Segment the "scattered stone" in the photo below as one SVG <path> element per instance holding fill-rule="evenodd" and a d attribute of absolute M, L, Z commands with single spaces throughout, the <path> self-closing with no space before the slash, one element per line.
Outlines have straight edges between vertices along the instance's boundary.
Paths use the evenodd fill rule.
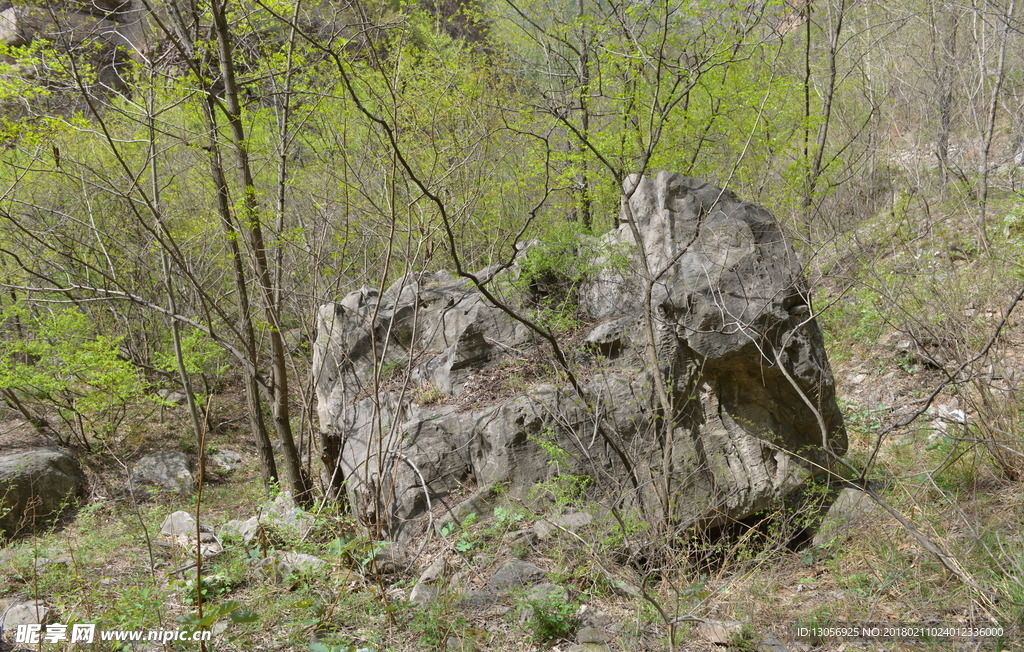
<path fill-rule="evenodd" d="M 312 528 L 314 523 L 314 518 L 295 504 L 289 492 L 283 492 L 272 501 L 262 506 L 259 511 L 260 515 L 243 520 L 234 519 L 219 527 L 219 531 L 221 535 L 242 537 L 243 542 L 249 544 L 257 535 L 261 526 L 284 531 L 300 538 L 304 538 Z"/>
<path fill-rule="evenodd" d="M 396 542 L 381 542 L 374 556 L 373 562 L 368 569 L 370 572 L 382 575 L 392 574 L 400 571 L 406 565 L 404 550 Z"/>
<path fill-rule="evenodd" d="M 771 636 L 764 636 L 753 634 L 741 623 L 732 621 L 714 621 L 706 620 L 698 623 L 696 630 L 698 635 L 707 641 L 716 645 L 727 646 L 734 646 L 742 641 L 744 648 L 760 652 L 790 652 L 789 648 Z"/>
<path fill-rule="evenodd" d="M 643 596 L 638 577 L 633 581 L 617 577 L 602 569 L 602 573 L 606 581 L 614 594 L 624 597 L 638 599 Z M 622 572 L 626 572 L 624 568 Z"/>
<path fill-rule="evenodd" d="M 161 534 L 167 536 L 188 535 L 196 533 L 196 521 L 190 513 L 185 511 L 176 511 L 166 517 L 161 524 Z"/>
<path fill-rule="evenodd" d="M 441 578 L 447 573 L 448 567 L 447 561 L 443 555 L 435 559 L 419 577 L 419 583 L 423 583 L 427 584 L 435 582 Z"/>
<path fill-rule="evenodd" d="M 183 392 L 161 389 L 156 392 L 159 397 L 169 404 L 177 406 L 185 403 L 187 397 Z"/>
<path fill-rule="evenodd" d="M 507 532 L 503 537 L 503 541 L 512 546 L 523 545 L 533 545 L 537 543 L 538 539 L 538 534 L 535 528 L 531 527 Z"/>
<path fill-rule="evenodd" d="M 256 569 L 266 577 L 280 583 L 293 574 L 316 571 L 328 568 L 328 562 L 312 555 L 290 551 L 275 551 L 273 554 L 263 559 L 258 560 L 255 564 Z"/>
<path fill-rule="evenodd" d="M 577 643 L 582 644 L 605 644 L 611 642 L 611 637 L 603 631 L 595 627 L 587 626 L 580 629 L 577 635 Z"/>
<path fill-rule="evenodd" d="M 0 631 L 16 631 L 19 625 L 45 625 L 54 621 L 55 615 L 53 607 L 44 601 L 40 600 L 30 600 L 13 603 L 0 616 Z"/>
<path fill-rule="evenodd" d="M 246 520 L 233 519 L 221 526 L 219 530 L 221 536 L 237 536 L 241 538 L 244 543 L 249 543 L 256 535 L 259 529 L 259 520 L 256 516 Z"/>
<path fill-rule="evenodd" d="M 415 585 L 409 595 L 409 602 L 421 605 L 432 603 L 437 600 L 437 590 L 433 587 L 421 581 Z"/>
<path fill-rule="evenodd" d="M 564 514 L 550 517 L 546 519 L 538 521 L 534 527 L 539 539 L 546 540 L 559 536 L 563 530 L 575 533 L 591 524 L 593 520 L 593 515 L 585 512 L 571 512 Z"/>
<path fill-rule="evenodd" d="M 463 637 L 455 635 L 451 635 L 446 639 L 445 648 L 450 652 L 476 652 L 477 649 L 476 642 L 472 637 Z"/>
<path fill-rule="evenodd" d="M 495 572 L 489 581 L 489 585 L 499 591 L 507 591 L 514 588 L 535 584 L 545 578 L 545 572 L 537 566 L 525 561 L 515 559 L 509 561 Z"/>
<path fill-rule="evenodd" d="M 224 450 L 215 452 L 209 456 L 209 460 L 215 465 L 218 470 L 229 472 L 234 471 L 242 465 L 243 461 L 241 454 L 228 450 Z"/>
<path fill-rule="evenodd" d="M 487 591 L 476 592 L 472 590 L 463 596 L 460 601 L 460 605 L 463 609 L 470 610 L 481 610 L 492 606 L 497 603 L 499 596 L 495 593 Z"/>
<path fill-rule="evenodd" d="M 294 500 L 290 492 L 286 491 L 280 493 L 262 512 L 263 522 L 274 527 L 290 530 L 300 537 L 305 537 L 314 526 L 314 517 L 295 504 Z"/>
<path fill-rule="evenodd" d="M 528 593 L 526 599 L 528 601 L 556 601 L 567 602 L 569 597 L 568 592 L 564 587 L 551 583 L 546 582 L 534 585 Z"/>
<path fill-rule="evenodd" d="M 57 515 L 72 502 L 84 495 L 86 482 L 85 477 L 77 461 L 65 450 L 55 447 L 41 447 L 14 454 L 0 456 L 0 537 L 12 537 L 21 532 L 28 531 Z"/>
<path fill-rule="evenodd" d="M 527 594 L 519 614 L 519 619 L 521 623 L 527 622 L 533 618 L 535 604 L 547 605 L 564 604 L 568 601 L 569 597 L 568 591 L 563 587 L 559 585 L 545 582 L 533 586 Z"/>
<path fill-rule="evenodd" d="M 150 487 L 163 491 L 185 493 L 193 491 L 195 483 L 191 462 L 188 456 L 184 452 L 167 450 L 144 456 L 133 468 L 130 475 L 130 481 L 135 489 Z"/>
<path fill-rule="evenodd" d="M 63 554 L 56 557 L 50 558 L 40 558 L 36 560 L 35 565 L 36 570 L 40 572 L 47 570 L 62 570 L 67 568 L 73 564 L 74 560 L 70 554 Z"/>

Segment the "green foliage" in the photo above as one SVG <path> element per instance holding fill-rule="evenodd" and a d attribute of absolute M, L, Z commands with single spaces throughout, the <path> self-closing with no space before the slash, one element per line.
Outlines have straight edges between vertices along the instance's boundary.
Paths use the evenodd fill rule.
<path fill-rule="evenodd" d="M 541 325 L 554 331 L 573 330 L 578 327 L 578 290 L 583 282 L 602 273 L 622 273 L 629 267 L 628 251 L 610 247 L 588 233 L 577 222 L 565 222 L 541 234 L 542 239 L 528 248 L 520 260 L 518 277 L 515 283 L 516 289 L 528 298 L 528 307 L 532 315 Z"/>
<path fill-rule="evenodd" d="M 231 578 L 222 574 L 211 574 L 202 576 L 201 587 L 197 593 L 201 594 L 203 603 L 215 602 L 232 591 L 233 585 Z M 181 587 L 183 603 L 192 605 L 197 603 L 196 578 L 192 577 L 184 582 Z"/>
<path fill-rule="evenodd" d="M 121 338 L 99 333 L 94 323 L 77 308 L 60 308 L 32 311 L 17 303 L 4 308 L 0 323 L 7 336 L 0 344 L 0 388 L 17 392 L 26 401 L 40 406 L 43 411 L 54 407 L 85 444 L 92 437 L 104 438 L 113 434 L 129 409 L 145 396 L 147 384 L 135 368 L 121 356 Z"/>
<path fill-rule="evenodd" d="M 520 610 L 526 618 L 525 625 L 529 631 L 533 642 L 543 645 L 571 637 L 579 625 L 579 620 L 577 616 L 578 606 L 575 602 L 568 600 L 557 592 L 553 592 L 527 599 Z"/>
<path fill-rule="evenodd" d="M 409 626 L 410 630 L 416 635 L 422 648 L 433 650 L 440 650 L 449 649 L 446 644 L 457 632 L 466 628 L 470 624 L 457 608 L 454 608 L 444 600 L 437 600 L 424 605 L 413 606 Z"/>
<path fill-rule="evenodd" d="M 220 378 L 230 370 L 230 366 L 225 359 L 223 348 L 203 332 L 196 330 L 190 330 L 181 339 L 182 356 L 186 373 L 193 374 L 206 374 Z M 155 367 L 173 373 L 178 373 L 178 366 L 175 354 L 172 346 L 168 345 L 168 349 L 163 351 L 155 351 L 153 357 Z"/>
<path fill-rule="evenodd" d="M 452 546 L 457 552 L 465 554 L 474 549 L 479 543 L 478 537 L 472 531 L 473 525 L 478 521 L 478 515 L 475 513 L 470 513 L 463 519 L 461 524 L 458 524 L 453 521 L 446 523 L 441 530 L 441 535 L 446 538 L 454 537 L 452 542 Z"/>

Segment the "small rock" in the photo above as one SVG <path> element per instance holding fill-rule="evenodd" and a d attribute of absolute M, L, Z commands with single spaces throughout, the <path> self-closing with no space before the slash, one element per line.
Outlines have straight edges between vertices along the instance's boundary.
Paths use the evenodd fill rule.
<path fill-rule="evenodd" d="M 590 525 L 593 520 L 593 516 L 585 512 L 570 512 L 565 514 L 548 518 L 537 522 L 534 528 L 540 540 L 546 540 L 556 537 L 564 530 L 574 533 Z"/>
<path fill-rule="evenodd" d="M 41 600 L 31 600 L 13 603 L 0 616 L 0 631 L 8 631 L 15 630 L 22 625 L 32 625 L 36 624 L 45 625 L 53 622 L 55 616 L 53 607 Z"/>
<path fill-rule="evenodd" d="M 276 527 L 285 528 L 296 532 L 298 536 L 305 537 L 313 527 L 314 517 L 296 505 L 290 492 L 285 491 L 276 497 L 263 511 L 262 516 L 264 522 Z"/>
<path fill-rule="evenodd" d="M 523 606 L 519 616 L 521 622 L 526 622 L 533 618 L 534 612 L 534 605 L 559 605 L 567 603 L 569 597 L 568 592 L 564 587 L 551 583 L 545 582 L 532 587 L 526 597 L 524 606 Z"/>
<path fill-rule="evenodd" d="M 496 571 L 489 581 L 490 586 L 500 591 L 537 583 L 545 577 L 545 572 L 533 564 L 519 560 L 511 560 Z"/>
<path fill-rule="evenodd" d="M 532 527 L 508 532 L 503 536 L 503 541 L 513 546 L 520 545 L 534 545 L 538 540 L 538 535 L 536 530 Z"/>
<path fill-rule="evenodd" d="M 479 610 L 484 609 L 493 605 L 498 601 L 499 597 L 496 593 L 486 592 L 470 592 L 463 596 L 460 601 L 460 605 L 463 609 L 472 610 Z"/>
<path fill-rule="evenodd" d="M 64 569 L 73 564 L 73 558 L 68 554 L 64 554 L 53 558 L 38 558 L 35 563 L 36 570 L 41 572 L 46 569 Z"/>
<path fill-rule="evenodd" d="M 813 546 L 822 547 L 828 545 L 840 534 L 854 524 L 868 519 L 885 517 L 884 511 L 872 500 L 868 494 L 858 489 L 847 487 L 841 491 L 835 501 L 829 508 L 813 538 Z"/>
<path fill-rule="evenodd" d="M 179 405 L 185 402 L 187 396 L 182 392 L 165 389 L 160 389 L 156 391 L 156 395 L 165 401 L 173 405 Z"/>
<path fill-rule="evenodd" d="M 708 642 L 718 645 L 728 645 L 735 641 L 737 637 L 742 635 L 743 628 L 742 623 L 731 621 L 713 621 L 707 620 L 698 623 L 696 630 L 698 635 Z"/>
<path fill-rule="evenodd" d="M 445 644 L 445 648 L 450 652 L 476 652 L 477 648 L 475 640 L 470 637 L 453 636 L 448 637 Z"/>
<path fill-rule="evenodd" d="M 404 550 L 397 544 L 393 542 L 384 542 L 376 552 L 373 561 L 369 570 L 378 574 L 392 574 L 398 572 L 405 564 Z"/>
<path fill-rule="evenodd" d="M 603 631 L 597 628 L 590 626 L 582 628 L 577 634 L 577 642 L 581 644 L 605 644 L 610 642 L 610 636 Z"/>
<path fill-rule="evenodd" d="M 133 468 L 129 478 L 134 488 L 154 487 L 158 490 L 183 493 L 192 491 L 195 481 L 188 456 L 184 453 L 179 451 L 161 451 L 143 457 Z"/>
<path fill-rule="evenodd" d="M 166 517 L 162 522 L 160 531 L 162 535 L 170 536 L 195 534 L 196 530 L 196 522 L 193 516 L 189 513 L 185 511 L 176 511 Z"/>
<path fill-rule="evenodd" d="M 428 567 L 421 575 L 419 579 L 419 583 L 432 583 L 444 576 L 447 572 L 447 561 L 444 556 L 440 556 L 431 563 Z"/>
<path fill-rule="evenodd" d="M 209 460 L 220 470 L 228 472 L 233 471 L 242 465 L 243 460 L 241 454 L 228 450 L 224 450 L 215 452 L 209 456 Z"/>
<path fill-rule="evenodd" d="M 421 605 L 432 603 L 437 600 L 437 590 L 433 587 L 426 584 L 421 581 L 416 584 L 409 595 L 409 602 Z"/>
<path fill-rule="evenodd" d="M 611 589 L 613 593 L 622 597 L 637 599 L 641 598 L 643 594 L 642 590 L 638 584 L 616 577 L 607 572 L 602 570 L 604 577 Z"/>
<path fill-rule="evenodd" d="M 266 576 L 277 582 L 281 582 L 289 576 L 296 573 L 309 572 L 324 569 L 328 566 L 327 562 L 315 556 L 291 551 L 276 551 L 272 556 L 256 561 L 256 568 Z"/>
<path fill-rule="evenodd" d="M 566 602 L 568 599 L 568 593 L 566 589 L 559 585 L 545 582 L 533 586 L 527 595 L 527 601 L 557 601 Z"/>
<path fill-rule="evenodd" d="M 243 542 L 248 543 L 256 536 L 259 528 L 259 520 L 255 517 L 243 521 L 236 519 L 230 521 L 221 526 L 219 531 L 222 536 L 237 536 L 242 538 Z"/>

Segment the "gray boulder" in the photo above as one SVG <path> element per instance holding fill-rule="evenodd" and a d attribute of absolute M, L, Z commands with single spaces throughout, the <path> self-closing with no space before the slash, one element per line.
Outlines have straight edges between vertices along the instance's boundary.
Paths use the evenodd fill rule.
<path fill-rule="evenodd" d="M 77 461 L 65 450 L 54 447 L 42 447 L 0 457 L 0 537 L 14 535 L 24 530 L 30 530 L 56 513 L 71 502 L 84 495 L 86 482 L 85 477 Z"/>
<path fill-rule="evenodd" d="M 517 559 L 513 559 L 503 565 L 493 574 L 488 583 L 490 587 L 500 592 L 506 592 L 514 588 L 538 584 L 545 576 L 545 572 L 534 564 Z"/>
<path fill-rule="evenodd" d="M 554 373 L 539 374 L 523 362 L 552 366 L 552 355 L 526 327 L 489 303 L 474 284 L 443 273 L 408 275 L 383 293 L 363 288 L 319 310 L 313 356 L 322 444 L 330 482 L 360 518 L 400 538 L 417 535 L 431 509 L 438 524 L 466 516 L 452 498 L 474 482 L 481 497 L 496 488 L 523 499 L 539 484 L 559 491 L 588 490 L 647 511 L 665 503 L 656 493 L 670 486 L 677 524 L 713 525 L 750 515 L 791 492 L 845 451 L 846 440 L 832 375 L 797 256 L 768 211 L 719 188 L 683 176 L 662 173 L 654 178 L 630 178 L 619 228 L 600 239 L 580 240 L 581 252 L 610 252 L 590 266 L 600 270 L 571 291 L 593 322 L 574 361 L 582 384 L 572 387 Z M 506 304 L 527 311 L 536 289 L 517 282 L 521 271 L 517 263 L 477 273 Z M 650 271 L 654 341 L 650 343 L 643 317 L 645 289 L 641 268 Z M 419 405 L 416 396 L 439 394 L 446 398 Z M 665 409 L 672 411 L 671 432 L 665 432 Z M 558 291 L 558 280 L 546 281 L 545 291 Z M 657 364 L 648 363 L 649 349 L 656 351 Z M 668 405 L 659 396 L 658 386 L 666 388 Z M 631 267 L 619 263 L 627 251 Z"/>
<path fill-rule="evenodd" d="M 0 614 L 0 633 L 7 631 L 13 633 L 21 626 L 28 625 L 44 625 L 54 622 L 55 615 L 53 607 L 42 600 L 29 600 L 12 603 Z"/>
<path fill-rule="evenodd" d="M 161 451 L 142 457 L 132 469 L 130 475 L 130 481 L 135 489 L 150 487 L 162 491 L 188 493 L 193 490 L 195 483 L 191 461 L 185 453 L 178 451 Z"/>

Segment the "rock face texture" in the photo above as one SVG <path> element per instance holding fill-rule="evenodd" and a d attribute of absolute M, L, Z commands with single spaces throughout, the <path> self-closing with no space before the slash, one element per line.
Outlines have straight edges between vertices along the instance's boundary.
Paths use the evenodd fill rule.
<path fill-rule="evenodd" d="M 97 68 L 101 84 L 109 88 L 123 89 L 125 84 L 120 74 L 131 58 L 146 47 L 145 12 L 142 3 L 135 0 L 104 0 L 45 2 L 31 1 L 26 5 L 6 6 L 0 13 L 0 42 L 13 47 L 27 45 L 40 38 L 48 40 L 56 47 L 65 51 L 86 54 Z"/>
<path fill-rule="evenodd" d="M 86 481 L 78 462 L 64 450 L 54 447 L 43 447 L 0 457 L 0 540 L 25 531 L 30 531 L 71 502 L 84 494 Z"/>
<path fill-rule="evenodd" d="M 557 371 L 556 353 L 544 339 L 486 299 L 474 283 L 443 273 L 408 275 L 382 294 L 364 287 L 319 310 L 314 357 L 319 418 L 327 468 L 336 469 L 330 481 L 359 516 L 400 537 L 414 535 L 427 509 L 440 518 L 459 501 L 499 489 L 524 497 L 539 483 L 569 491 L 587 491 L 635 509 L 654 510 L 668 495 L 674 507 L 670 516 L 677 524 L 713 524 L 750 515 L 797 488 L 835 454 L 845 453 L 845 433 L 834 396 L 834 383 L 797 258 L 771 215 L 762 207 L 740 200 L 728 191 L 683 176 L 663 173 L 654 178 L 629 179 L 618 229 L 599 239 L 581 240 L 578 253 L 593 272 L 566 292 L 588 324 L 581 341 L 562 347 L 573 376 Z M 495 298 L 535 321 L 535 296 L 558 287 L 558 278 L 537 277 L 530 246 L 522 249 L 511 264 L 477 274 Z"/>

